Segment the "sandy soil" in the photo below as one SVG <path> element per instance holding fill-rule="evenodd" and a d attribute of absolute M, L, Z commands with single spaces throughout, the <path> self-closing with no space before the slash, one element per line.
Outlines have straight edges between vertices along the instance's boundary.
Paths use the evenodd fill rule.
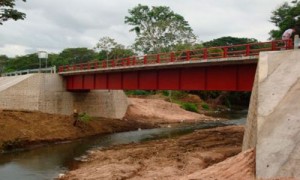
<path fill-rule="evenodd" d="M 253 164 L 253 151 L 249 151 L 229 161 L 230 166 L 224 165 L 218 166 L 209 170 L 210 166 L 237 154 L 241 151 L 244 127 L 240 126 L 229 126 L 225 127 L 203 130 L 199 130 L 191 134 L 172 139 L 159 140 L 138 144 L 119 145 L 111 148 L 94 151 L 87 156 L 87 161 L 80 164 L 78 169 L 73 170 L 67 173 L 62 179 L 199 179 L 199 172 L 205 180 L 211 178 L 219 171 L 214 169 L 225 170 L 217 177 L 232 177 L 241 179 L 250 178 L 253 174 L 252 168 Z M 241 163 L 233 167 L 232 166 L 233 161 L 237 161 Z M 238 176 L 234 174 L 241 169 L 245 169 Z M 251 167 L 246 169 L 243 166 Z M 205 172 L 202 175 L 201 171 Z"/>
<path fill-rule="evenodd" d="M 3 149 L 11 150 L 11 149 L 24 147 L 33 145 L 38 144 L 45 143 L 75 139 L 82 137 L 94 135 L 98 134 L 111 133 L 115 132 L 124 131 L 135 130 L 139 128 L 150 128 L 154 126 L 152 126 L 132 121 L 119 120 L 98 118 L 94 118 L 87 123 L 79 122 L 77 126 L 73 126 L 73 117 L 60 115 L 53 115 L 39 112 L 19 111 L 0 110 L 0 150 Z"/>
<path fill-rule="evenodd" d="M 205 115 L 187 111 L 183 109 L 177 104 L 168 102 L 161 99 L 154 99 L 134 98 L 128 98 L 130 103 L 126 114 L 125 119 L 135 120 L 146 123 L 155 124 L 175 123 L 186 122 L 190 122 L 210 120 L 215 120 L 215 119 Z"/>

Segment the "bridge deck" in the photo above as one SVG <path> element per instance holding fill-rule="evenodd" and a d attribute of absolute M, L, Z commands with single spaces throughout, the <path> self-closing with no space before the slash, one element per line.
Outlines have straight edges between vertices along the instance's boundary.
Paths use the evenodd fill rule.
<path fill-rule="evenodd" d="M 158 90 L 217 90 L 240 91 L 251 91 L 253 83 L 259 53 L 263 51 L 273 51 L 285 49 L 292 49 L 292 43 L 290 40 L 284 41 L 281 40 L 268 42 L 238 45 L 207 48 L 200 49 L 157 54 L 153 54 L 136 57 L 130 57 L 118 59 L 107 60 L 93 62 L 87 63 L 63 66 L 59 67 L 59 74 L 63 76 L 66 80 L 66 86 L 69 91 L 83 91 L 97 89 L 122 89 L 126 90 L 131 89 Z"/>

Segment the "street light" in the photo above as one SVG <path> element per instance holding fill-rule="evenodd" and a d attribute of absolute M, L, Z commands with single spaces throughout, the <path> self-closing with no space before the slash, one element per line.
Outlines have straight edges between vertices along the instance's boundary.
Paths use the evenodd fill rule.
<path fill-rule="evenodd" d="M 38 53 L 39 63 L 39 72 L 41 68 L 41 60 L 44 59 L 46 60 L 46 67 L 47 69 L 47 65 L 48 53 L 45 51 L 38 51 L 37 55 Z"/>

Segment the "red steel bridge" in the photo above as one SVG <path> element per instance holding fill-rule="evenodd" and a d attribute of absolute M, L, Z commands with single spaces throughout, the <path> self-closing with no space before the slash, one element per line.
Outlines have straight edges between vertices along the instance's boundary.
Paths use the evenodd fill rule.
<path fill-rule="evenodd" d="M 200 49 L 156 54 L 151 54 L 140 56 L 136 56 L 118 59 L 105 60 L 101 62 L 96 61 L 88 63 L 69 65 L 59 67 L 59 74 L 65 79 L 67 91 L 86 91 L 100 89 L 110 89 L 115 90 L 119 89 L 126 90 L 212 90 L 239 91 L 251 91 L 252 89 L 259 53 L 265 51 L 289 50 L 293 48 L 293 42 L 290 40 L 285 41 L 279 40 L 278 41 L 264 42 L 238 45 L 204 48 Z"/>

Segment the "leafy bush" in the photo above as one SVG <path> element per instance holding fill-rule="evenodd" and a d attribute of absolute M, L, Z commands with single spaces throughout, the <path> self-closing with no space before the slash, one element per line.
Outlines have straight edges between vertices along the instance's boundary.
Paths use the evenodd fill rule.
<path fill-rule="evenodd" d="M 154 93 L 152 91 L 140 90 L 127 90 L 129 91 L 125 91 L 126 95 L 150 95 Z"/>
<path fill-rule="evenodd" d="M 181 106 L 181 108 L 185 109 L 185 110 L 198 113 L 198 109 L 196 104 L 192 103 L 182 103 Z"/>
<path fill-rule="evenodd" d="M 203 102 L 202 101 L 201 107 L 206 110 L 209 110 L 209 105 L 207 103 Z"/>
<path fill-rule="evenodd" d="M 91 120 L 91 118 L 88 114 L 84 112 L 84 113 L 79 114 L 79 118 L 78 116 L 79 121 L 85 122 L 86 123 Z"/>
<path fill-rule="evenodd" d="M 169 96 L 169 91 L 165 90 L 163 90 L 162 93 L 164 96 Z"/>

